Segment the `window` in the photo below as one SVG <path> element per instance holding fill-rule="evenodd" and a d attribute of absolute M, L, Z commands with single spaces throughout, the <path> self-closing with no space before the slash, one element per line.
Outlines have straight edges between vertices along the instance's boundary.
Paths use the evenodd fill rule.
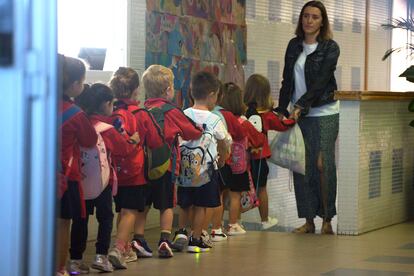
<path fill-rule="evenodd" d="M 280 82 L 280 66 L 279 62 L 275 61 L 268 61 L 268 71 L 267 75 L 271 86 L 271 94 L 273 99 L 276 100 L 279 98 Z"/>
<path fill-rule="evenodd" d="M 404 170 L 403 169 L 403 150 L 404 149 L 401 148 L 397 149 L 393 149 L 392 156 L 392 193 L 399 193 L 403 192 L 403 174 Z"/>
<path fill-rule="evenodd" d="M 361 86 L 361 68 L 359 67 L 351 67 L 351 89 L 354 90 L 360 90 Z"/>
<path fill-rule="evenodd" d="M 245 79 L 247 80 L 251 75 L 255 73 L 255 61 L 250 59 L 249 60 L 248 58 L 247 63 L 244 67 L 245 71 Z"/>
<path fill-rule="evenodd" d="M 271 21 L 275 21 L 280 22 L 281 20 L 281 15 L 282 9 L 281 0 L 271 0 L 273 1 L 269 1 L 268 8 L 268 12 L 269 12 L 268 16 L 268 20 Z"/>
<path fill-rule="evenodd" d="M 333 27 L 334 31 L 343 31 L 343 11 L 344 9 L 343 0 L 335 0 L 335 7 L 334 22 Z"/>
<path fill-rule="evenodd" d="M 121 66 L 126 66 L 127 32 L 127 0 L 58 0 L 58 49 L 59 53 L 69 56 L 84 58 L 92 67 L 104 67 L 97 69 L 113 70 Z M 100 66 L 99 62 L 103 62 L 102 66 Z"/>
<path fill-rule="evenodd" d="M 250 1 L 246 1 L 246 19 L 255 19 L 256 17 L 256 0 L 248 0 Z"/>
<path fill-rule="evenodd" d="M 370 153 L 369 172 L 369 191 L 368 193 L 369 199 L 375 198 L 380 196 L 381 194 L 381 168 L 382 152 L 380 151 L 374 151 Z"/>

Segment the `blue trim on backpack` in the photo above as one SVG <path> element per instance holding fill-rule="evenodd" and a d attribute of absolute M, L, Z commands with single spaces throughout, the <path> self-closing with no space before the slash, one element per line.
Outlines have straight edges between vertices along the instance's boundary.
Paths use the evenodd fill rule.
<path fill-rule="evenodd" d="M 77 114 L 82 111 L 81 108 L 75 105 L 72 105 L 72 106 L 63 112 L 62 117 L 62 125 Z"/>

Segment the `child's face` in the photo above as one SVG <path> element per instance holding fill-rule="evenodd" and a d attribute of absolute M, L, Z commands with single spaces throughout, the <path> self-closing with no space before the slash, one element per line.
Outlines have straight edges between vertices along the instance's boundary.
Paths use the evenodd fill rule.
<path fill-rule="evenodd" d="M 82 93 L 84 89 L 84 85 L 85 77 L 82 77 L 81 80 L 77 81 L 74 82 L 66 92 L 65 94 L 70 97 L 74 98 L 78 96 Z"/>
<path fill-rule="evenodd" d="M 109 116 L 111 116 L 113 112 L 114 102 L 114 100 L 106 102 L 105 102 L 101 104 L 101 111 L 102 115 Z"/>

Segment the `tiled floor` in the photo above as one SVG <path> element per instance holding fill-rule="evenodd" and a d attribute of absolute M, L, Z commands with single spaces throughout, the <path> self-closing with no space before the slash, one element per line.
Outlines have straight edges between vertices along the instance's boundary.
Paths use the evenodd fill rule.
<path fill-rule="evenodd" d="M 354 275 L 385 276 L 414 275 L 414 222 L 410 222 L 393 226 L 358 236 L 332 236 L 310 235 L 297 235 L 289 233 L 250 231 L 246 236 L 230 237 L 228 241 L 216 244 L 215 248 L 210 252 L 201 254 L 177 253 L 170 259 L 160 259 L 156 257 L 149 259 L 141 259 L 134 263 L 130 263 L 127 270 L 117 270 L 113 275 L 129 276 L 136 275 L 198 275 L 218 276 L 223 275 L 322 275 L 338 275 L 343 276 Z M 153 249 L 156 249 L 156 244 L 158 240 L 158 230 L 154 229 L 147 232 L 146 237 Z M 94 251 L 93 243 L 89 243 L 86 259 L 91 260 Z M 99 275 L 94 272 L 89 275 Z"/>

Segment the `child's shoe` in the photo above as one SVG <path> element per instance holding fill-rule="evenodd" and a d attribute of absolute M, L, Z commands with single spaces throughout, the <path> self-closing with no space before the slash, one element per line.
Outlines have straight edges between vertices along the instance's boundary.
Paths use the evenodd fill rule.
<path fill-rule="evenodd" d="M 108 255 L 109 260 L 112 264 L 115 269 L 126 269 L 127 267 L 126 261 L 122 251 L 118 248 L 114 246 L 109 252 Z M 131 251 L 136 255 L 132 250 Z"/>
<path fill-rule="evenodd" d="M 127 244 L 125 251 L 123 254 L 126 263 L 134 262 L 138 260 L 138 259 L 137 255 L 133 249 L 132 250 L 131 244 Z"/>
<path fill-rule="evenodd" d="M 206 230 L 202 230 L 201 237 L 202 241 L 211 248 L 213 248 L 213 244 L 210 236 Z"/>
<path fill-rule="evenodd" d="M 232 236 L 241 235 L 246 234 L 246 231 L 237 223 L 233 224 L 229 224 L 228 226 L 227 235 Z"/>
<path fill-rule="evenodd" d="M 204 243 L 202 239 L 196 239 L 191 236 L 189 239 L 188 248 L 187 246 L 187 251 L 193 253 L 197 253 L 208 252 L 210 249 L 210 247 Z"/>
<path fill-rule="evenodd" d="M 107 256 L 105 255 L 96 254 L 94 262 L 91 265 L 91 267 L 102 272 L 113 272 L 114 270 L 113 266 L 112 265 L 109 261 Z"/>
<path fill-rule="evenodd" d="M 212 229 L 211 232 L 210 237 L 211 235 L 211 240 L 214 242 L 218 242 L 227 240 L 227 235 L 223 232 L 221 228 L 217 229 Z"/>
<path fill-rule="evenodd" d="M 85 264 L 82 260 L 69 260 L 68 264 L 67 265 L 67 271 L 70 275 L 87 274 L 89 273 L 89 266 Z"/>
<path fill-rule="evenodd" d="M 184 228 L 182 229 L 178 229 L 180 230 L 176 231 L 173 239 L 173 247 L 178 251 L 183 251 L 184 249 L 184 248 L 188 242 L 188 234 L 186 229 Z"/>
<path fill-rule="evenodd" d="M 56 272 L 56 276 L 69 276 L 69 274 L 66 269 L 62 269 Z"/>
<path fill-rule="evenodd" d="M 132 248 L 136 253 L 137 257 L 142 258 L 148 258 L 153 256 L 152 250 L 149 247 L 147 243 L 144 239 L 137 239 L 139 240 L 134 240 L 131 242 L 131 246 Z"/>
<path fill-rule="evenodd" d="M 268 217 L 268 220 L 263 222 L 261 222 L 262 226 L 262 230 L 265 230 L 270 228 L 276 225 L 277 225 L 278 221 L 277 218 Z"/>
<path fill-rule="evenodd" d="M 173 257 L 172 246 L 173 248 L 173 246 L 169 240 L 165 239 L 161 239 L 159 242 L 158 253 L 159 258 L 169 258 Z"/>

